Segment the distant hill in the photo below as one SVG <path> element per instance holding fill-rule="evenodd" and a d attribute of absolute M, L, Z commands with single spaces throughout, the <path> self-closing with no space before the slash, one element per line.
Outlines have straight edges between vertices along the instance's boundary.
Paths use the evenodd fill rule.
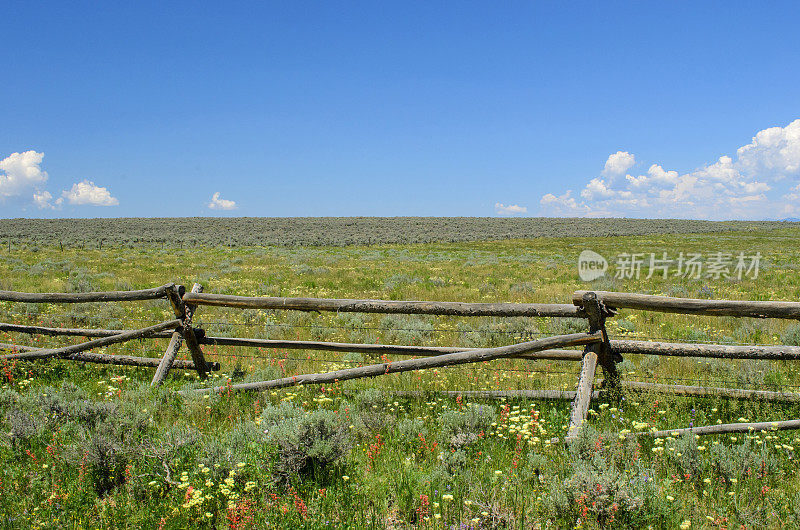
<path fill-rule="evenodd" d="M 193 218 L 48 219 L 0 219 L 0 245 L 9 240 L 36 244 L 95 245 L 101 240 L 106 244 L 163 244 L 179 246 L 201 245 L 206 246 L 334 246 L 374 244 L 473 241 L 551 237 L 635 235 L 716 232 L 778 228 L 786 225 L 778 222 L 727 221 L 723 222 L 667 219 L 528 218 L 464 217 L 321 217 L 289 218 Z"/>

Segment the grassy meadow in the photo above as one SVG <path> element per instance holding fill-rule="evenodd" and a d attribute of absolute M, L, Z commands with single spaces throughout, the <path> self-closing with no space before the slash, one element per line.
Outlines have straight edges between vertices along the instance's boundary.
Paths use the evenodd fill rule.
<path fill-rule="evenodd" d="M 174 391 L 205 386 L 194 373 L 173 370 L 162 389 L 150 389 L 151 369 L 92 365 L 58 360 L 28 363 L 3 361 L 0 391 L 0 527 L 13 528 L 800 528 L 800 475 L 795 473 L 800 434 L 791 431 L 656 439 L 631 436 L 634 432 L 742 421 L 767 421 L 800 418 L 800 404 L 684 397 L 628 391 L 620 401 L 593 401 L 585 434 L 569 447 L 549 440 L 565 435 L 570 402 L 513 399 L 481 400 L 442 394 L 451 390 L 574 389 L 580 365 L 574 362 L 509 360 L 262 393 L 180 397 Z M 0 248 L 0 290 L 76 292 L 153 287 L 172 281 L 188 286 L 200 281 L 206 292 L 246 295 L 496 302 L 569 302 L 575 289 L 615 290 L 687 297 L 800 301 L 800 225 L 784 223 L 697 233 L 618 235 L 600 238 L 566 237 L 348 246 L 183 245 L 181 249 L 149 244 L 61 246 L 51 241 L 19 242 Z M 234 310 L 200 306 L 194 321 L 210 335 L 467 347 L 496 346 L 587 329 L 583 320 L 538 318 L 471 318 Z M 607 324 L 611 338 L 735 344 L 800 344 L 800 323 L 790 321 L 701 317 L 624 310 Z M 800 376 L 790 363 L 685 359 L 630 355 L 619 366 L 625 380 L 800 391 Z M 603 278 L 586 284 L 577 277 L 577 257 L 582 249 L 592 249 L 613 262 L 620 253 L 668 254 L 761 253 L 758 278 L 647 278 L 647 266 L 638 279 Z M 386 360 L 357 354 L 205 346 L 206 357 L 223 365 L 211 378 L 216 385 L 326 371 Z M 31 304 L 0 302 L 0 321 L 70 327 L 137 328 L 173 318 L 167 301 L 106 304 Z M 168 341 L 162 338 L 111 346 L 99 352 L 161 357 Z M 0 342 L 39 346 L 65 344 L 81 340 L 0 332 Z"/>

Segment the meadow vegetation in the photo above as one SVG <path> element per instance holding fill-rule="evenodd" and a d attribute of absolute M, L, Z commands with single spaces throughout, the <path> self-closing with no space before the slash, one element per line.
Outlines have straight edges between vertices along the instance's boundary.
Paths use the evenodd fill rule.
<path fill-rule="evenodd" d="M 701 437 L 635 437 L 635 432 L 720 423 L 800 418 L 800 405 L 714 398 L 690 398 L 629 391 L 618 401 L 593 401 L 589 426 L 570 447 L 550 441 L 566 432 L 569 402 L 515 399 L 479 399 L 442 394 L 445 390 L 574 389 L 579 368 L 575 362 L 506 360 L 320 386 L 283 389 L 256 394 L 219 393 L 209 396 L 180 396 L 174 391 L 205 386 L 192 372 L 173 371 L 162 389 L 150 389 L 151 370 L 62 362 L 4 363 L 0 388 L 0 524 L 8 528 L 267 528 L 800 528 L 800 480 L 795 472 L 800 433 L 772 431 Z M 59 246 L 57 241 L 17 239 L 11 250 L 0 248 L 0 291 L 80 291 L 146 288 L 173 281 L 187 285 L 200 281 L 208 292 L 247 295 L 567 303 L 576 289 L 616 290 L 677 296 L 767 300 L 800 300 L 800 226 L 784 224 L 725 227 L 724 231 L 670 230 L 603 237 L 551 237 L 414 244 L 273 246 L 238 240 L 234 247 L 209 239 L 204 248 L 172 248 L 149 244 Z M 212 335 L 472 347 L 505 345 L 537 337 L 586 330 L 584 320 L 532 318 L 471 318 L 288 312 L 199 307 L 195 323 Z M 623 311 L 608 324 L 611 337 L 740 344 L 800 344 L 800 323 L 790 321 L 719 318 Z M 577 279 L 576 256 L 587 247 L 613 260 L 620 252 L 762 254 L 758 278 L 604 278 L 588 284 Z M 797 391 L 800 375 L 789 362 L 682 359 L 629 355 L 620 366 L 624 380 Z M 381 360 L 358 354 L 205 346 L 206 358 L 223 364 L 211 379 L 216 386 L 349 367 Z M 0 322 L 115 328 L 143 327 L 172 317 L 168 303 L 158 300 L 117 304 L 48 305 L 0 303 Z M 105 353 L 162 356 L 167 340 L 147 340 L 107 348 Z M 0 342 L 34 345 L 68 344 L 79 340 L 0 333 Z"/>
<path fill-rule="evenodd" d="M 538 218 L 458 217 L 326 217 L 292 218 L 195 217 L 191 218 L 31 219 L 0 219 L 0 242 L 34 246 L 60 244 L 84 249 L 112 245 L 140 245 L 232 247 L 274 245 L 285 246 L 338 246 L 403 243 L 462 242 L 547 237 L 566 237 L 725 232 L 735 230 L 762 230 L 787 226 L 787 222 L 767 221 L 709 221 L 666 219 Z"/>

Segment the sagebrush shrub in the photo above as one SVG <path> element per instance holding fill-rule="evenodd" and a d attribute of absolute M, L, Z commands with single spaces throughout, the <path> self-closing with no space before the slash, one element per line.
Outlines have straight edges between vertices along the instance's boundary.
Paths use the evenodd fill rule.
<path fill-rule="evenodd" d="M 288 484 L 293 476 L 301 475 L 312 476 L 318 480 L 325 481 L 331 466 L 347 455 L 351 446 L 349 431 L 349 426 L 342 422 L 340 415 L 333 411 L 321 409 L 308 412 L 286 401 L 277 406 L 266 406 L 262 414 L 262 427 L 264 427 L 266 442 L 277 446 L 278 452 L 273 472 L 276 482 Z"/>
<path fill-rule="evenodd" d="M 419 418 L 405 418 L 397 423 L 396 430 L 396 434 L 401 442 L 407 445 L 413 444 L 419 441 L 420 435 L 427 436 L 428 432 L 423 419 Z"/>
<path fill-rule="evenodd" d="M 230 471 L 239 469 L 238 463 L 250 463 L 260 467 L 268 457 L 267 438 L 263 429 L 251 422 L 247 421 L 235 425 L 220 438 L 208 436 L 202 440 L 202 455 L 200 459 L 210 470 L 209 477 L 218 482 L 228 477 Z M 244 481 L 253 469 L 252 465 L 240 471 L 237 480 Z"/>
<path fill-rule="evenodd" d="M 44 419 L 17 408 L 12 408 L 6 413 L 5 417 L 8 428 L 7 435 L 13 449 L 23 447 L 27 448 L 31 446 L 33 440 L 37 438 L 44 430 L 46 423 Z"/>
<path fill-rule="evenodd" d="M 584 427 L 576 440 L 570 447 L 571 458 L 567 477 L 562 480 L 554 476 L 549 485 L 550 495 L 544 499 L 546 508 L 559 524 L 574 526 L 577 520 L 581 526 L 593 523 L 601 527 L 641 528 L 650 526 L 664 528 L 673 514 L 654 480 L 655 471 L 644 464 L 640 458 L 634 458 L 638 447 L 632 439 L 619 444 L 611 437 L 606 438 L 590 427 Z M 543 461 L 537 459 L 538 465 L 543 465 Z"/>
<path fill-rule="evenodd" d="M 64 422 L 73 421 L 84 427 L 93 428 L 109 419 L 116 412 L 116 407 L 113 403 L 99 402 L 89 399 L 87 394 L 84 390 L 69 382 L 64 382 L 59 389 L 48 387 L 43 388 L 39 401 L 39 405 L 51 424 L 55 426 Z"/>
<path fill-rule="evenodd" d="M 450 410 L 443 413 L 440 418 L 441 425 L 440 436 L 443 443 L 453 449 L 457 449 L 468 446 L 478 440 L 481 434 L 486 432 L 496 419 L 496 413 L 493 407 L 477 404 L 469 404 L 461 411 Z"/>
<path fill-rule="evenodd" d="M 0 412 L 3 412 L 20 402 L 21 395 L 15 391 L 8 388 L 0 388 Z"/>
<path fill-rule="evenodd" d="M 353 405 L 352 421 L 357 432 L 364 435 L 372 436 L 380 432 L 393 423 L 395 419 L 394 415 L 390 414 L 387 410 L 388 402 L 388 395 L 383 391 L 376 388 L 371 388 L 358 393 L 355 397 Z"/>

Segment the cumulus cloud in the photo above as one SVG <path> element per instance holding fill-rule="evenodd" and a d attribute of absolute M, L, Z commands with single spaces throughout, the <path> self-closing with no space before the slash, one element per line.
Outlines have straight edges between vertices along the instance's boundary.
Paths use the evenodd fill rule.
<path fill-rule="evenodd" d="M 505 205 L 499 202 L 495 203 L 495 208 L 497 215 L 506 216 L 520 215 L 527 213 L 527 207 L 515 204 L 511 205 Z"/>
<path fill-rule="evenodd" d="M 62 196 L 69 204 L 76 205 L 110 206 L 114 206 L 119 204 L 118 200 L 111 195 L 107 188 L 98 186 L 88 180 L 84 180 L 81 182 L 75 183 L 70 190 L 62 192 Z"/>
<path fill-rule="evenodd" d="M 88 180 L 73 184 L 72 189 L 61 192 L 61 196 L 53 202 L 53 194 L 43 188 L 48 180 L 48 173 L 41 168 L 44 153 L 33 150 L 22 152 L 14 152 L 0 162 L 0 202 L 10 198 L 20 200 L 25 204 L 32 204 L 38 208 L 43 210 L 60 208 L 66 202 L 76 205 L 110 206 L 118 204 L 118 200 L 112 196 L 106 188 L 100 187 Z"/>
<path fill-rule="evenodd" d="M 792 173 L 797 173 L 800 169 L 800 118 L 783 128 L 779 127 L 773 127 L 760 131 L 752 138 L 752 142 L 737 149 L 738 164 L 752 173 L 759 169 L 761 173 L 772 173 L 774 177 L 780 179 Z"/>
<path fill-rule="evenodd" d="M 800 184 L 798 184 L 792 188 L 782 197 L 786 201 L 782 211 L 783 215 L 792 216 L 796 216 L 800 215 Z"/>
<path fill-rule="evenodd" d="M 33 196 L 33 201 L 37 208 L 42 209 L 55 209 L 56 206 L 60 206 L 63 201 L 59 198 L 54 205 L 51 201 L 53 197 L 51 193 L 45 190 L 41 191 L 34 191 Z"/>
<path fill-rule="evenodd" d="M 48 178 L 48 174 L 39 167 L 45 154 L 30 150 L 22 153 L 16 152 L 11 154 L 0 162 L 0 199 L 26 195 L 32 190 L 44 185 Z"/>
<path fill-rule="evenodd" d="M 792 215 L 799 211 L 800 184 L 790 187 L 800 179 L 800 118 L 785 127 L 774 127 L 758 132 L 750 143 L 737 149 L 736 157 L 722 156 L 715 161 L 693 171 L 683 174 L 656 164 L 651 165 L 645 174 L 633 175 L 626 173 L 635 163 L 634 155 L 622 150 L 610 155 L 599 177 L 591 178 L 579 194 L 580 199 L 576 200 L 569 191 L 563 195 L 546 194 L 541 199 L 542 214 L 564 216 L 606 216 L 676 217 L 717 219 L 736 218 L 760 218 L 773 217 L 777 211 Z"/>
<path fill-rule="evenodd" d="M 220 196 L 220 192 L 215 192 L 212 197 L 211 201 L 207 204 L 210 209 L 227 210 L 232 210 L 237 208 L 237 205 L 235 201 L 223 199 Z"/>
<path fill-rule="evenodd" d="M 634 155 L 626 151 L 618 151 L 608 157 L 602 174 L 611 177 L 622 175 L 635 164 L 635 159 Z"/>
<path fill-rule="evenodd" d="M 584 205 L 578 203 L 576 199 L 572 196 L 572 190 L 568 190 L 565 194 L 558 196 L 549 193 L 543 196 L 540 201 L 541 206 L 552 215 L 563 216 L 584 216 L 589 213 L 589 209 Z"/>

